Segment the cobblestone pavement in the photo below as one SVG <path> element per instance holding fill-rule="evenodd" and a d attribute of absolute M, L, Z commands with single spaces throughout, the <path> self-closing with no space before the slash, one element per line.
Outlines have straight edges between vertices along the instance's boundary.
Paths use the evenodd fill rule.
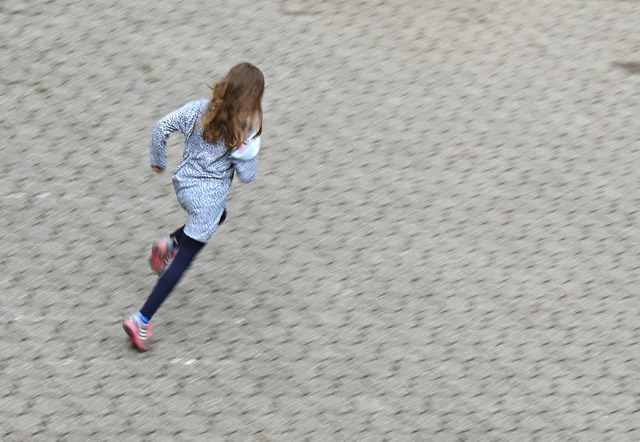
<path fill-rule="evenodd" d="M 640 1 L 552 0 L 388 0 L 384 2 L 326 0 L 150 1 L 0 0 L 1 209 L 4 223 L 0 309 L 0 441 L 101 440 L 232 441 L 640 441 L 639 305 L 636 296 L 640 251 L 638 227 L 640 148 L 638 93 L 640 86 Z M 120 326 L 123 317 L 141 305 L 155 282 L 145 262 L 151 240 L 184 222 L 168 176 L 156 177 L 148 168 L 148 142 L 155 119 L 190 99 L 208 96 L 207 85 L 242 59 L 258 64 L 266 73 L 265 140 L 259 179 L 250 186 L 235 186 L 229 201 L 229 219 L 157 315 L 152 351 L 141 355 L 131 348 Z M 178 135 L 170 141 L 170 166 L 176 166 L 182 150 Z"/>

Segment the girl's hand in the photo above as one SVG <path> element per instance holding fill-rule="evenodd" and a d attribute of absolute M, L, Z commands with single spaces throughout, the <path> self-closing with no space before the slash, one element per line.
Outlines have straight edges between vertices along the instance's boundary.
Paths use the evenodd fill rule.
<path fill-rule="evenodd" d="M 153 172 L 159 175 L 161 175 L 164 171 L 165 170 L 161 168 L 156 166 L 152 166 L 151 168 Z"/>

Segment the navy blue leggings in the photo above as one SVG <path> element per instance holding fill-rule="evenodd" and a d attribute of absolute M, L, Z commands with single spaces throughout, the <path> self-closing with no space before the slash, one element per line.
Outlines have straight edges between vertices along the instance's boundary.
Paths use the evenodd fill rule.
<path fill-rule="evenodd" d="M 170 264 L 159 278 L 157 283 L 144 305 L 140 311 L 146 318 L 150 320 L 175 287 L 200 251 L 204 247 L 205 243 L 197 241 L 184 234 L 184 226 L 170 235 L 175 239 L 178 244 L 178 250 L 176 255 Z M 219 222 L 220 225 L 226 218 L 226 209 Z"/>

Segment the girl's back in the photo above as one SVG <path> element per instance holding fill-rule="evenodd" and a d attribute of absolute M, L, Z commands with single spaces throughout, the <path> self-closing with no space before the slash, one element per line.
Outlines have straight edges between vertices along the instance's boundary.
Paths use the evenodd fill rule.
<path fill-rule="evenodd" d="M 207 108 L 208 100 L 203 99 L 189 102 L 182 108 L 185 127 L 185 146 L 182 160 L 174 174 L 174 183 L 188 185 L 190 180 L 231 180 L 234 166 L 225 143 L 222 139 L 215 143 L 204 140 L 202 136 L 203 131 L 200 122 Z"/>

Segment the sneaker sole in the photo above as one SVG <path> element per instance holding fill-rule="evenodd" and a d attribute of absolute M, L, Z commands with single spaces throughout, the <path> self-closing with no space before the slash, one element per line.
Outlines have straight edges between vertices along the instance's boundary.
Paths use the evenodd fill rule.
<path fill-rule="evenodd" d="M 132 324 L 130 320 L 127 319 L 123 324 L 123 329 L 127 334 L 131 342 L 139 351 L 144 352 L 148 350 L 148 348 L 137 335 L 134 330 L 135 325 Z"/>

